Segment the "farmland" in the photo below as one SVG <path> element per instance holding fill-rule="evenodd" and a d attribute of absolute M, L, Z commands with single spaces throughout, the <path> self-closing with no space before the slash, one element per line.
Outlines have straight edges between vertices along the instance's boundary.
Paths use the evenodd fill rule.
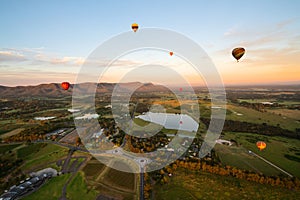
<path fill-rule="evenodd" d="M 102 156 L 107 165 L 100 162 L 85 151 L 83 145 L 77 147 L 76 140 L 78 136 L 74 124 L 72 114 L 66 109 L 71 108 L 71 98 L 18 99 L 12 99 L 7 102 L 7 108 L 0 113 L 0 135 L 2 143 L 0 147 L 1 159 L 11 164 L 7 168 L 9 176 L 5 178 L 17 177 L 12 182 L 1 185 L 2 191 L 26 178 L 30 172 L 49 167 L 62 171 L 65 165 L 64 174 L 51 179 L 36 192 L 30 195 L 25 199 L 37 199 L 40 194 L 45 198 L 50 196 L 57 200 L 62 194 L 62 188 L 68 182 L 66 189 L 66 199 L 87 199 L 105 198 L 126 199 L 130 200 L 139 198 L 141 178 L 138 174 L 123 172 L 107 166 L 121 166 L 128 171 L 134 171 L 135 163 L 130 163 L 121 159 L 115 160 L 108 156 Z M 209 94 L 200 91 L 196 102 L 199 106 L 201 116 L 197 133 L 193 144 L 179 160 L 183 162 L 188 166 L 192 163 L 198 163 L 198 153 L 207 129 L 206 120 L 210 120 L 211 109 L 226 109 L 226 119 L 222 134 L 222 139 L 235 141 L 233 146 L 217 144 L 209 156 L 203 159 L 200 163 L 223 168 L 227 166 L 249 171 L 265 176 L 282 177 L 287 175 L 248 152 L 249 150 L 266 159 L 296 177 L 300 177 L 299 171 L 300 165 L 300 145 L 296 130 L 300 128 L 298 102 L 292 93 L 279 93 L 286 96 L 274 97 L 276 92 L 266 92 L 256 92 L 246 91 L 242 92 L 228 91 L 228 100 L 226 108 L 216 106 L 212 108 Z M 173 175 L 169 175 L 170 167 L 166 167 L 162 173 L 156 173 L 157 177 L 164 176 L 164 181 L 148 182 L 152 188 L 153 199 L 238 199 L 237 193 L 241 192 L 242 198 L 248 199 L 252 197 L 266 199 L 268 195 L 275 198 L 269 191 L 274 190 L 274 194 L 281 198 L 293 198 L 294 196 L 284 189 L 247 181 L 238 178 L 210 174 L 202 169 L 196 172 L 188 169 L 184 170 L 180 169 L 176 170 Z M 128 137 L 126 142 L 124 139 L 126 133 L 118 127 L 114 121 L 110 105 L 109 95 L 101 95 L 96 99 L 96 110 L 99 115 L 98 120 L 105 137 L 94 138 L 94 144 L 100 143 L 101 140 L 108 140 L 127 151 L 138 152 L 142 149 L 146 153 L 165 146 L 174 138 L 178 131 L 174 129 L 166 129 L 161 125 L 150 123 L 138 118 L 132 120 L 141 127 L 132 126 L 130 131 L 145 133 L 145 126 L 148 131 L 159 130 L 160 133 L 147 140 Z M 162 112 L 161 105 L 167 113 L 185 113 L 196 107 L 194 101 L 184 100 L 181 105 L 171 93 L 158 93 L 154 92 L 132 98 L 129 104 L 129 112 L 135 116 L 140 115 L 159 104 L 157 112 Z M 259 140 L 266 141 L 267 149 L 259 152 L 254 144 Z M 52 137 L 46 136 L 60 129 L 68 130 L 63 134 Z M 35 116 L 47 117 L 56 115 L 55 119 L 41 120 L 34 120 Z M 261 106 L 262 102 L 272 102 L 280 103 L 273 106 Z M 74 151 L 67 164 L 65 164 L 70 149 Z M 81 168 L 76 171 L 74 170 L 82 164 Z M 62 145 L 69 145 L 68 149 Z M 82 115 L 91 111 L 87 110 Z"/>
<path fill-rule="evenodd" d="M 137 188 L 136 183 L 137 179 L 136 174 L 119 171 L 115 169 L 108 167 L 96 160 L 92 158 L 83 169 L 87 182 L 89 188 L 93 188 L 101 194 L 108 196 L 117 198 L 124 197 L 129 200 L 130 199 L 136 199 Z M 123 165 L 126 163 L 118 163 Z"/>
<path fill-rule="evenodd" d="M 226 177 L 222 176 L 209 174 L 204 172 L 191 172 L 186 173 L 186 170 L 178 169 L 173 177 L 169 179 L 167 184 L 163 185 L 158 184 L 154 188 L 154 194 L 155 199 L 164 200 L 174 200 L 179 199 L 193 200 L 200 199 L 235 199 L 239 200 L 240 199 L 296 199 L 300 195 L 300 191 L 293 191 L 285 189 L 278 187 L 274 187 L 246 181 L 247 180 L 241 180 L 230 177 Z"/>
<path fill-rule="evenodd" d="M 240 146 L 239 147 L 217 146 L 216 149 L 220 156 L 226 164 L 237 165 L 237 167 L 242 165 L 242 163 L 246 163 L 253 166 L 252 168 L 257 170 L 261 172 L 265 172 L 271 175 L 276 175 L 276 171 L 274 169 L 270 169 L 262 164 L 258 164 L 259 161 L 255 161 L 248 153 L 247 155 L 247 150 L 250 150 L 254 152 L 275 164 L 289 172 L 295 176 L 300 178 L 300 173 L 298 169 L 300 168 L 299 156 L 300 154 L 300 141 L 296 139 L 292 139 L 280 137 L 262 136 L 262 135 L 246 133 L 238 133 L 226 132 L 224 138 L 225 139 L 230 140 L 232 139 L 238 142 Z M 267 145 L 266 149 L 262 151 L 258 150 L 255 144 L 258 141 L 265 141 Z M 240 152 L 235 154 L 235 159 L 230 158 L 234 150 Z M 236 162 L 238 158 L 242 162 Z M 251 159 L 254 163 L 250 162 Z M 227 151 L 230 154 L 226 154 Z M 248 167 L 245 169 L 249 169 L 249 165 Z"/>

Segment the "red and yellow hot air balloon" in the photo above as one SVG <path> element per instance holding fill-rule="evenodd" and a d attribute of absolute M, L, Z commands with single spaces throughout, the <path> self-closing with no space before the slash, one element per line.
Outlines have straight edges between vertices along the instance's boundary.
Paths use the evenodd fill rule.
<path fill-rule="evenodd" d="M 174 55 L 173 54 L 173 52 L 169 52 L 170 56 Z"/>
<path fill-rule="evenodd" d="M 245 54 L 245 49 L 241 47 L 239 47 L 232 50 L 232 55 L 237 61 L 238 62 L 241 57 Z"/>
<path fill-rule="evenodd" d="M 64 90 L 68 90 L 70 86 L 70 83 L 68 82 L 63 82 L 62 81 L 61 86 Z"/>
<path fill-rule="evenodd" d="M 133 23 L 131 27 L 134 32 L 136 32 L 137 31 L 139 27 L 137 23 Z"/>
<path fill-rule="evenodd" d="M 258 141 L 256 144 L 256 145 L 259 149 L 261 151 L 266 148 L 266 143 L 262 141 Z"/>

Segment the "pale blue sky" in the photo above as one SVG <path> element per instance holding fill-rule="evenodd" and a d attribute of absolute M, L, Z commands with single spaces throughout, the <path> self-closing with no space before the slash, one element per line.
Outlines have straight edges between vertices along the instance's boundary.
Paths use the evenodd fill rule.
<path fill-rule="evenodd" d="M 0 85 L 36 84 L 42 82 L 62 81 L 68 77 L 73 83 L 75 72 L 80 68 L 77 64 L 89 55 L 96 47 L 109 38 L 122 32 L 130 30 L 131 23 L 136 22 L 142 27 L 159 27 L 174 30 L 186 35 L 198 43 L 215 59 L 214 61 L 224 75 L 225 82 L 232 83 L 241 83 L 239 79 L 231 81 L 228 70 L 234 73 L 236 69 L 227 65 L 234 60 L 224 53 L 227 48 L 230 56 L 230 49 L 236 45 L 245 45 L 256 58 L 263 49 L 266 56 L 271 49 L 278 51 L 289 49 L 293 52 L 299 53 L 300 13 L 300 1 L 294 0 L 285 1 L 259 0 L 239 1 L 235 0 L 203 1 L 172 1 L 168 0 L 135 1 L 125 0 L 88 1 L 78 0 L 70 1 L 10 0 L 0 0 L 0 25 L 1 29 L 0 46 Z M 289 65 L 299 63 L 299 59 L 291 60 L 288 55 L 280 60 L 287 59 L 290 63 L 282 63 Z M 53 66 L 53 62 L 63 64 L 67 61 L 69 65 L 77 65 L 72 69 L 68 67 L 64 69 L 65 65 Z M 285 72 L 287 78 L 277 81 L 296 81 L 294 77 Z M 34 73 L 39 79 L 29 79 L 21 75 Z M 275 78 L 268 81 L 276 81 L 276 73 L 283 74 L 280 70 L 269 75 Z M 21 58 L 34 60 L 38 57 L 38 62 L 24 62 Z M 271 63 L 260 62 L 268 67 Z M 58 72 L 64 75 L 54 75 Z M 244 67 L 248 70 L 247 62 Z M 277 56 L 271 53 L 270 57 Z M 49 74 L 48 80 L 45 74 Z M 236 76 L 241 76 L 240 72 Z M 250 76 L 247 81 L 251 81 Z M 12 80 L 14 76 L 16 81 Z"/>

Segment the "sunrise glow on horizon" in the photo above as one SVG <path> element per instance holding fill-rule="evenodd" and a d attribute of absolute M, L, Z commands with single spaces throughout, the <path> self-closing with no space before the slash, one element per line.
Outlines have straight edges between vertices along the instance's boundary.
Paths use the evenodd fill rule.
<path fill-rule="evenodd" d="M 97 1 L 82 2 L 54 1 L 45 2 L 39 1 L 19 1 L 13 0 L 0 2 L 0 24 L 1 28 L 0 47 L 0 85 L 8 86 L 31 85 L 37 85 L 43 83 L 59 83 L 63 81 L 76 82 L 76 78 L 81 66 L 92 51 L 104 42 L 114 36 L 127 31 L 131 31 L 131 23 L 136 22 L 140 25 L 139 30 L 148 27 L 155 27 L 172 30 L 181 33 L 196 42 L 204 49 L 215 65 L 225 85 L 245 85 L 286 83 L 295 84 L 300 84 L 300 1 L 283 1 L 274 3 L 270 0 L 262 1 L 241 2 L 237 4 L 233 1 L 212 2 L 194 1 L 175 3 L 168 1 L 143 2 L 135 1 L 121 2 L 117 1 L 113 3 Z M 118 82 L 123 73 L 128 73 L 131 66 L 142 66 L 146 64 L 158 64 L 173 67 L 194 86 L 203 84 L 204 80 L 197 74 L 176 58 L 176 51 L 172 57 L 167 54 L 162 56 L 159 52 L 150 54 L 146 51 L 141 51 L 140 53 L 123 57 L 116 62 L 114 67 L 100 82 Z M 244 47 L 246 51 L 245 55 L 237 63 L 230 53 L 234 47 Z M 127 81 L 147 81 L 147 73 L 138 72 Z M 168 77 L 168 73 L 153 70 L 153 74 L 159 74 L 159 77 Z M 169 77 L 169 84 L 176 85 L 176 81 Z M 151 56 L 152 62 L 148 61 Z"/>

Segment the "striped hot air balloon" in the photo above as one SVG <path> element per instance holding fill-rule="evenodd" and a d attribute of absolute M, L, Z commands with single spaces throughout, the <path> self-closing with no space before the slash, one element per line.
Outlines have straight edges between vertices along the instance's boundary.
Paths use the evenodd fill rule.
<path fill-rule="evenodd" d="M 245 49 L 241 47 L 239 47 L 232 50 L 232 55 L 237 61 L 238 62 L 241 57 L 245 54 Z"/>
<path fill-rule="evenodd" d="M 259 149 L 261 151 L 266 148 L 266 143 L 262 141 L 258 141 L 256 144 L 256 145 Z"/>

